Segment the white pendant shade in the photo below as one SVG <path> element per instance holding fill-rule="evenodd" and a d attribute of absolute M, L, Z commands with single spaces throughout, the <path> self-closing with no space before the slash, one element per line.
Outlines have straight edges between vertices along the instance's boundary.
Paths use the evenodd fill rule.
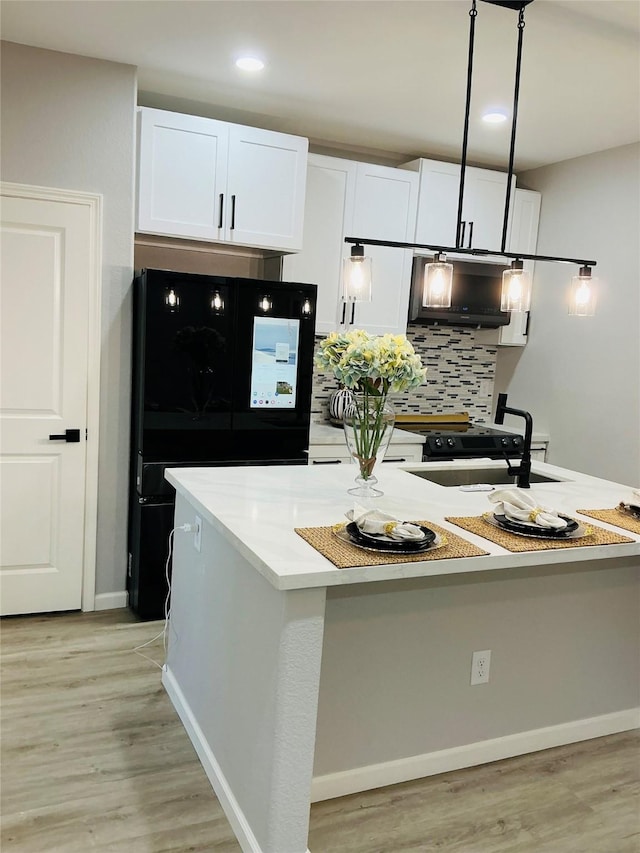
<path fill-rule="evenodd" d="M 596 286 L 597 280 L 592 278 L 588 268 L 581 268 L 579 275 L 572 278 L 568 311 L 569 314 L 575 316 L 592 316 L 595 314 L 596 292 Z"/>
<path fill-rule="evenodd" d="M 346 258 L 343 263 L 343 302 L 370 302 L 372 297 L 372 289 L 371 258 L 362 255 Z"/>
<path fill-rule="evenodd" d="M 530 273 L 522 268 L 522 262 L 515 261 L 512 265 L 510 269 L 504 271 L 502 276 L 501 307 L 501 311 L 509 311 L 524 312 L 530 310 L 531 290 L 531 282 Z"/>
<path fill-rule="evenodd" d="M 453 265 L 446 262 L 446 256 L 441 253 L 436 254 L 432 263 L 425 265 L 423 285 L 423 307 L 446 308 L 451 307 L 451 300 L 453 269 Z"/>

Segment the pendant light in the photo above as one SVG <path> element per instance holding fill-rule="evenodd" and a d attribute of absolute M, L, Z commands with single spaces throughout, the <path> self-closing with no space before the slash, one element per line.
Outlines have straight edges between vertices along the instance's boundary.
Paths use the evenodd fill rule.
<path fill-rule="evenodd" d="M 423 284 L 423 298 L 422 303 L 424 307 L 441 308 L 449 308 L 451 304 L 452 281 L 453 275 L 453 265 L 446 262 L 446 254 L 438 252 L 431 263 L 425 265 Z"/>
<path fill-rule="evenodd" d="M 531 287 L 531 279 L 529 271 L 523 269 L 523 260 L 516 259 L 511 262 L 509 269 L 505 270 L 502 275 L 501 306 L 502 311 L 526 312 L 530 309 Z"/>
<path fill-rule="evenodd" d="M 432 264 L 426 265 L 422 304 L 426 307 L 449 307 L 451 303 L 450 290 L 447 303 L 438 301 L 445 290 L 445 267 L 452 269 L 452 265 L 446 263 L 446 253 L 454 253 L 459 256 L 500 257 L 510 260 L 510 268 L 503 273 L 503 285 L 501 297 L 501 309 L 522 312 L 530 309 L 530 274 L 522 268 L 524 260 L 569 263 L 580 267 L 579 275 L 573 278 L 569 313 L 575 316 L 588 316 L 594 314 L 595 298 L 591 269 L 597 264 L 595 260 L 517 253 L 508 252 L 507 245 L 510 201 L 514 162 L 524 27 L 524 9 L 534 0 L 481 0 L 491 5 L 504 7 L 518 13 L 518 32 L 511 134 L 501 245 L 499 249 L 463 248 L 462 218 L 472 84 L 477 0 L 471 0 L 470 16 L 466 99 L 461 158 L 455 246 L 441 246 L 355 237 L 344 237 L 345 243 L 352 244 L 351 258 L 346 260 L 343 290 L 343 322 L 346 301 L 371 301 L 370 259 L 364 257 L 364 245 L 429 250 L 436 253 Z M 347 265 L 351 272 L 358 262 L 362 264 L 354 288 L 348 284 Z M 432 293 L 430 272 L 434 277 Z"/>
<path fill-rule="evenodd" d="M 371 302 L 372 285 L 371 264 L 371 258 L 364 255 L 364 247 L 360 244 L 356 243 L 351 249 L 350 257 L 343 260 L 343 303 Z"/>
<path fill-rule="evenodd" d="M 593 316 L 595 313 L 596 292 L 595 285 L 596 280 L 592 278 L 590 266 L 581 267 L 578 275 L 572 278 L 568 312 L 571 316 Z"/>

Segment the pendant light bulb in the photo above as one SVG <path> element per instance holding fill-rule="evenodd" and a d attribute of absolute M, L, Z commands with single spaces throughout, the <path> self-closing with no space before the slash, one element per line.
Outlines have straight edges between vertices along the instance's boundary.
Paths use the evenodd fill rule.
<path fill-rule="evenodd" d="M 222 314 L 224 310 L 224 301 L 219 291 L 216 290 L 211 297 L 210 304 L 211 312 L 214 314 Z"/>
<path fill-rule="evenodd" d="M 363 245 L 357 244 L 351 247 L 351 255 L 343 261 L 343 302 L 370 302 L 372 289 L 371 258 L 364 256 Z"/>
<path fill-rule="evenodd" d="M 171 313 L 179 312 L 180 306 L 180 295 L 172 288 L 168 288 L 165 292 L 164 300 L 166 309 Z"/>
<path fill-rule="evenodd" d="M 259 307 L 264 313 L 268 313 L 272 308 L 272 304 L 270 299 L 268 295 L 264 295 L 261 299 L 259 303 Z"/>
<path fill-rule="evenodd" d="M 451 307 L 451 300 L 453 269 L 453 265 L 446 261 L 446 254 L 438 252 L 434 257 L 433 262 L 425 265 L 423 284 L 423 307 L 446 308 Z"/>
<path fill-rule="evenodd" d="M 510 268 L 503 272 L 501 296 L 501 311 L 508 311 L 525 312 L 530 309 L 531 289 L 530 273 L 524 269 L 522 260 L 516 259 L 511 263 Z"/>
<path fill-rule="evenodd" d="M 596 291 L 595 286 L 596 280 L 592 278 L 590 266 L 584 266 L 580 268 L 578 276 L 574 276 L 571 281 L 571 287 L 568 313 L 573 316 L 593 316 L 595 313 Z"/>

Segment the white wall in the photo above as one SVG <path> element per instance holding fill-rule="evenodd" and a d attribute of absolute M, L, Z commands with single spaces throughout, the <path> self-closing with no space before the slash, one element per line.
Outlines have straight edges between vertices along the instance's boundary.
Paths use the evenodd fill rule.
<path fill-rule="evenodd" d="M 3 42 L 1 60 L 1 118 L 2 180 L 103 194 L 103 253 L 99 489 L 96 593 L 120 592 L 125 589 L 129 431 L 130 349 L 131 304 L 130 294 L 133 266 L 133 210 L 136 71 L 133 67 Z"/>
<path fill-rule="evenodd" d="M 548 462 L 637 487 L 640 481 L 640 145 L 634 144 L 559 163 L 519 175 L 518 184 L 543 193 L 537 254 L 593 259 L 598 262 L 593 274 L 601 280 L 595 317 L 578 318 L 567 315 L 566 300 L 569 278 L 578 272 L 573 266 L 538 262 L 535 272 L 529 342 L 523 350 L 499 348 L 495 388 L 509 393 L 508 405 L 531 411 L 536 428 L 551 434 Z M 507 417 L 506 424 L 523 423 Z"/>

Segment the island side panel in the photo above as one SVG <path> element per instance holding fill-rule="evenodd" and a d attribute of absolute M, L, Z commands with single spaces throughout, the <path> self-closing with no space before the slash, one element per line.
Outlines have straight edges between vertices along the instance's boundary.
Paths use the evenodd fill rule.
<path fill-rule="evenodd" d="M 192 533 L 175 533 L 171 612 L 167 666 L 163 679 L 244 850 L 266 853 L 302 853 L 306 851 L 325 598 L 325 589 L 277 591 L 208 523 L 204 521 L 200 553 L 194 547 Z M 193 521 L 195 513 L 186 498 L 177 495 L 175 525 Z"/>
<path fill-rule="evenodd" d="M 640 698 L 640 559 L 627 559 L 459 576 L 369 584 L 328 589 L 312 799 L 322 799 L 577 740 L 638 725 Z M 490 683 L 470 686 L 472 652 L 491 649 Z"/>

